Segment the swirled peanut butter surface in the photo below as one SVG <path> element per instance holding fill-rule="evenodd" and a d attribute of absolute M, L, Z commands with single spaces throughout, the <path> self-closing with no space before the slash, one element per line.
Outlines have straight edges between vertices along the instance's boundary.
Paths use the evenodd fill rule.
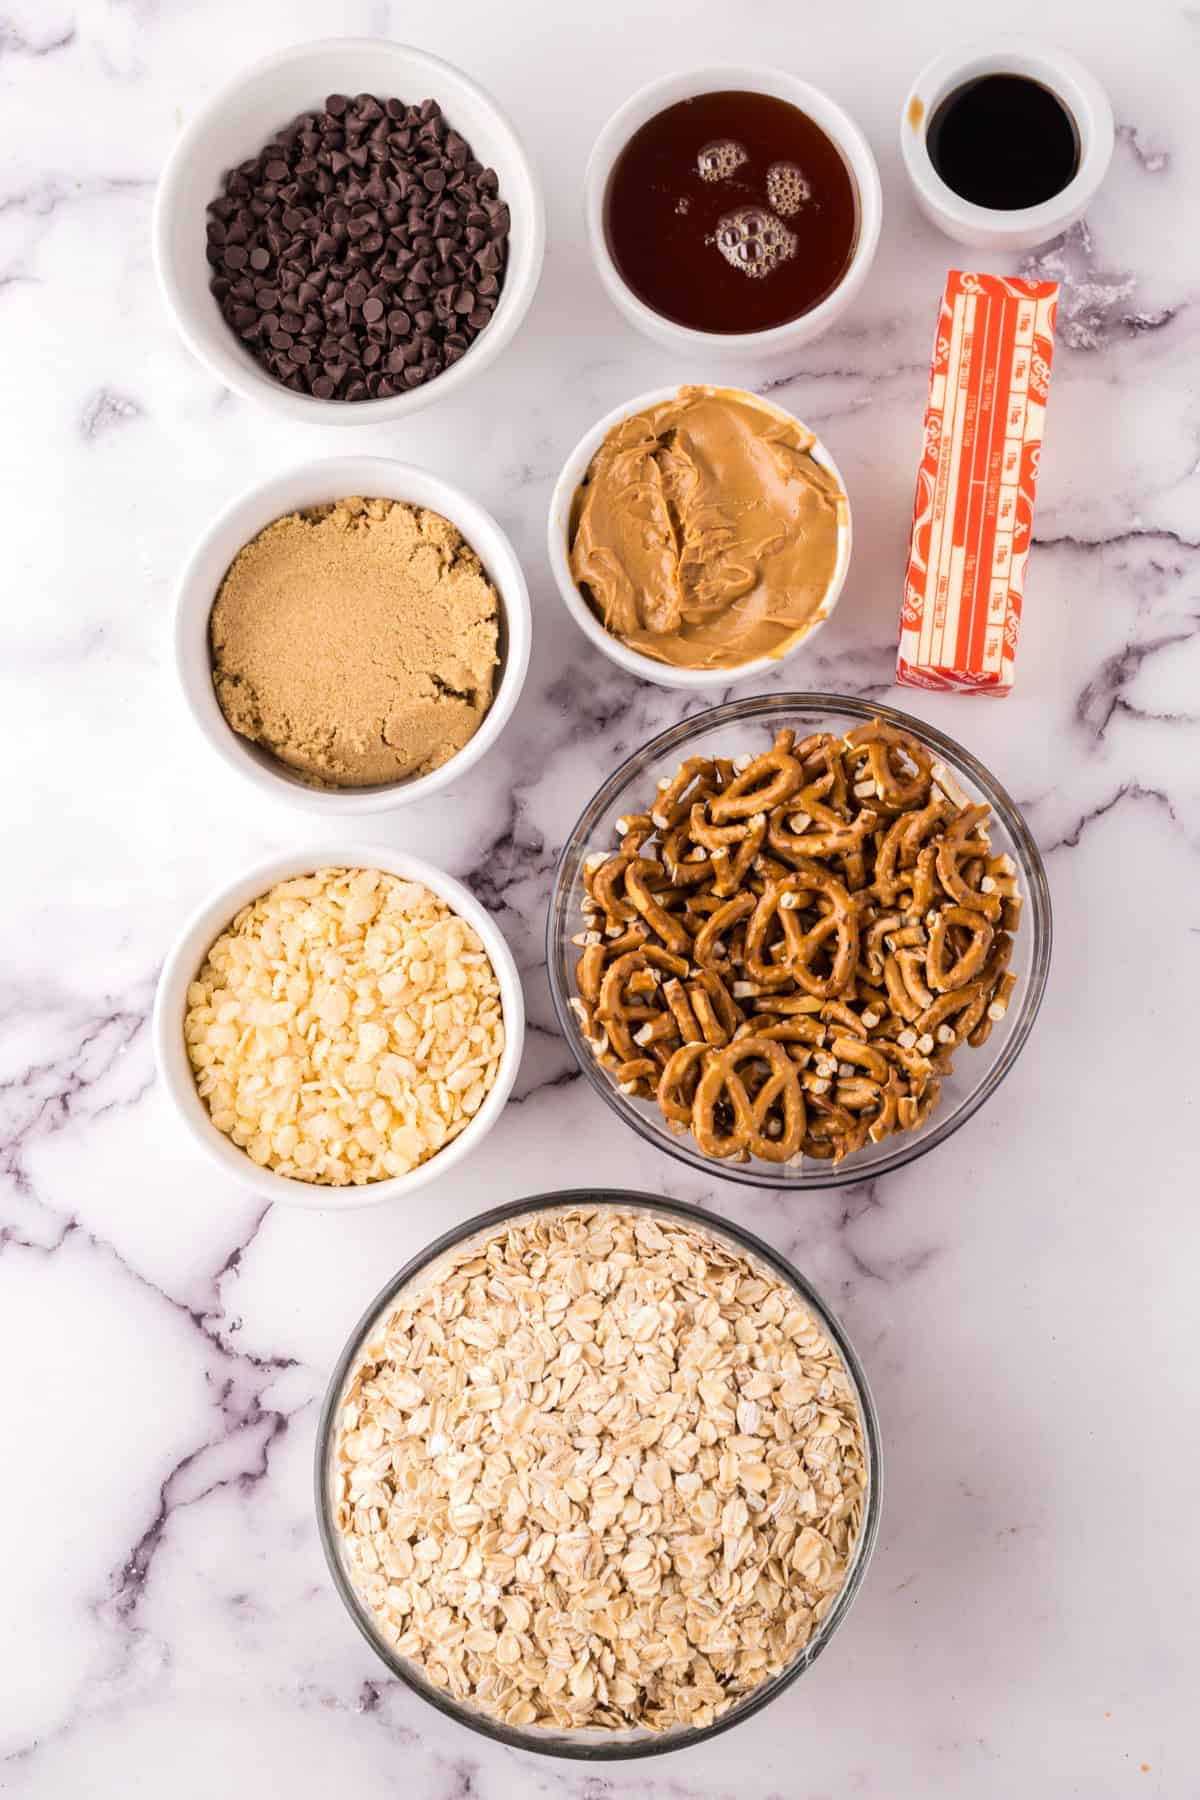
<path fill-rule="evenodd" d="M 820 619 L 838 557 L 840 522 L 846 517 L 846 502 L 833 475 L 811 455 L 815 437 L 798 422 L 740 391 L 684 386 L 671 398 L 618 423 L 597 450 L 571 504 L 568 548 L 573 578 L 608 631 L 632 648 L 660 662 L 700 669 L 733 668 L 764 656 L 779 656 Z"/>

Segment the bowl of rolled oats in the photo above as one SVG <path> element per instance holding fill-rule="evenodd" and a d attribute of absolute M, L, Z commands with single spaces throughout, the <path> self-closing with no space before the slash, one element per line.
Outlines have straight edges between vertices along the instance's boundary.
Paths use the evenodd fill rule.
<path fill-rule="evenodd" d="M 1020 812 L 996 778 L 955 740 L 905 713 L 850 697 L 800 693 L 739 700 L 689 718 L 659 735 L 614 772 L 584 809 L 561 855 L 547 921 L 547 965 L 559 1025 L 587 1079 L 610 1107 L 648 1142 L 699 1171 L 778 1190 L 835 1186 L 895 1170 L 944 1141 L 986 1102 L 1013 1067 L 1034 1025 L 1047 980 L 1052 936 L 1049 890 L 1039 850 Z"/>
<path fill-rule="evenodd" d="M 463 884 L 418 858 L 377 847 L 350 846 L 280 857 L 258 865 L 215 894 L 192 915 L 165 961 L 155 1000 L 154 1037 L 159 1076 L 189 1136 L 223 1171 L 274 1201 L 338 1210 L 392 1198 L 442 1174 L 483 1139 L 503 1110 L 518 1069 L 525 1031 L 520 973 L 500 930 Z"/>
<path fill-rule="evenodd" d="M 353 1332 L 332 1376 L 318 1429 L 315 1475 L 319 1530 L 332 1579 L 355 1625 L 388 1668 L 444 1713 L 506 1744 L 567 1758 L 627 1758 L 683 1748 L 750 1717 L 806 1669 L 830 1642 L 861 1584 L 877 1535 L 882 1490 L 878 1424 L 864 1373 L 841 1326 L 802 1276 L 760 1239 L 693 1206 L 632 1193 L 582 1190 L 523 1199 L 468 1221 L 423 1250 L 378 1296 Z"/>

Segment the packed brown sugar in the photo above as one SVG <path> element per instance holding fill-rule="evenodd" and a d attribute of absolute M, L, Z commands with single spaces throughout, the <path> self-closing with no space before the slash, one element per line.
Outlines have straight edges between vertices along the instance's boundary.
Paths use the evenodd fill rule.
<path fill-rule="evenodd" d="M 223 582 L 209 623 L 214 683 L 219 704 L 232 729 L 271 753 L 314 786 L 362 787 L 408 780 L 433 771 L 449 761 L 474 735 L 492 702 L 499 638 L 499 599 L 477 556 L 453 523 L 434 512 L 387 499 L 352 497 L 276 519 L 238 553 Z"/>

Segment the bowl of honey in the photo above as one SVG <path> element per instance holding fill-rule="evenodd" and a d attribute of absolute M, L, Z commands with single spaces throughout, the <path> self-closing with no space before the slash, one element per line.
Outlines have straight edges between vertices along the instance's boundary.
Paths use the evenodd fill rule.
<path fill-rule="evenodd" d="M 632 325 L 665 347 L 715 360 L 788 351 L 816 337 L 849 307 L 864 283 L 878 244 L 882 215 L 881 187 L 873 153 L 858 126 L 830 96 L 787 72 L 747 67 L 718 67 L 672 76 L 644 87 L 615 112 L 595 143 L 585 177 L 585 216 L 592 254 L 607 294 Z"/>

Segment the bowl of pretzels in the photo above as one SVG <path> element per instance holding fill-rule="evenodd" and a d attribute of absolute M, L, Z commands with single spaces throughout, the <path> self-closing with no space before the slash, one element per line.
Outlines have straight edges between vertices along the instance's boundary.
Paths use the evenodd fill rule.
<path fill-rule="evenodd" d="M 588 802 L 561 855 L 548 919 L 547 962 L 558 1021 L 583 1071 L 602 1098 L 645 1139 L 695 1169 L 763 1187 L 827 1187 L 870 1179 L 904 1165 L 953 1133 L 996 1091 L 1028 1039 L 1046 986 L 1052 937 L 1049 891 L 1039 851 L 1016 805 L 987 769 L 951 738 L 901 711 L 849 697 L 801 693 L 735 701 L 682 721 L 633 754 Z"/>

